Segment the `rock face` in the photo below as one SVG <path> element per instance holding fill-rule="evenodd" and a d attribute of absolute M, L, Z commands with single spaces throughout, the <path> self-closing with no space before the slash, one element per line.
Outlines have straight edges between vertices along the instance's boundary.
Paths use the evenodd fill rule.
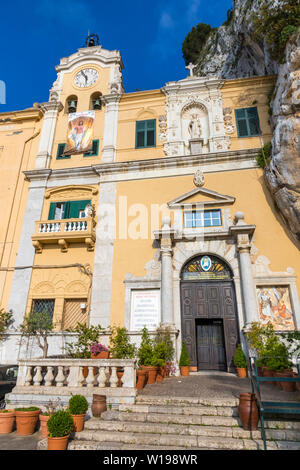
<path fill-rule="evenodd" d="M 274 99 L 271 103 L 273 114 L 271 122 L 273 130 L 272 151 L 272 158 L 269 166 L 265 171 L 265 177 L 269 188 L 279 209 L 295 238 L 300 239 L 300 35 L 295 34 L 290 40 L 286 49 L 286 61 L 279 67 Z"/>
<path fill-rule="evenodd" d="M 268 52 L 265 42 L 260 43 L 254 39 L 251 15 L 259 11 L 261 0 L 235 0 L 232 18 L 226 24 L 221 26 L 210 35 L 204 49 L 201 54 L 200 60 L 196 70 L 197 75 L 203 76 L 212 75 L 222 78 L 229 79 L 261 75 L 277 74 L 278 70 L 277 63 L 270 58 Z M 270 3 L 270 6 L 281 5 L 281 0 L 265 0 L 265 3 Z"/>
<path fill-rule="evenodd" d="M 285 62 L 281 65 L 270 58 L 266 42 L 259 43 L 254 37 L 252 15 L 258 12 L 263 0 L 234 0 L 234 11 L 230 19 L 215 31 L 211 33 L 201 54 L 196 71 L 199 76 L 212 75 L 226 79 L 240 78 L 258 75 L 277 74 L 277 81 L 271 103 L 272 117 L 270 121 L 273 133 L 271 162 L 265 171 L 265 180 L 277 206 L 292 234 L 296 240 L 300 240 L 300 77 L 300 34 L 295 33 L 290 39 L 286 47 L 285 55 Z M 264 4 L 269 4 L 270 8 L 282 5 L 282 0 L 264 0 Z"/>

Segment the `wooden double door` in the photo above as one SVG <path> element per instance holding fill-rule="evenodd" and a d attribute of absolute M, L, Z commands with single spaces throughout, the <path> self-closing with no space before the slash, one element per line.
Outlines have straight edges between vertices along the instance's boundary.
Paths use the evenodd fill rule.
<path fill-rule="evenodd" d="M 188 281 L 182 281 L 181 287 L 182 338 L 186 343 L 191 360 L 191 365 L 195 367 L 199 370 L 215 370 L 234 371 L 233 357 L 239 340 L 239 331 L 234 286 L 232 281 L 210 281 L 206 282 Z"/>

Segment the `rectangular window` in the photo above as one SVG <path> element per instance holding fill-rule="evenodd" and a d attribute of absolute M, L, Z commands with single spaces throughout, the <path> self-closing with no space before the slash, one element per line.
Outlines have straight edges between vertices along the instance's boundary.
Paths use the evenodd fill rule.
<path fill-rule="evenodd" d="M 92 148 L 91 152 L 85 153 L 83 155 L 84 157 L 97 156 L 98 156 L 99 150 L 99 140 L 93 140 L 92 143 Z"/>
<path fill-rule="evenodd" d="M 235 112 L 236 121 L 238 137 L 240 138 L 247 137 L 257 136 L 261 134 L 257 107 L 246 108 L 236 109 Z"/>
<path fill-rule="evenodd" d="M 64 143 L 60 143 L 59 145 L 58 143 L 57 154 L 56 159 L 64 159 L 71 158 L 70 155 L 63 155 L 64 153 L 66 144 Z"/>
<path fill-rule="evenodd" d="M 156 145 L 156 121 L 154 118 L 153 120 L 149 120 L 139 121 L 136 122 L 136 148 L 140 148 L 155 147 Z"/>
<path fill-rule="evenodd" d="M 192 228 L 209 227 L 220 226 L 222 225 L 221 212 L 218 208 L 217 210 L 199 211 L 196 210 L 192 211 L 188 211 L 184 212 L 184 228 Z"/>
<path fill-rule="evenodd" d="M 83 218 L 84 211 L 87 205 L 91 205 L 91 200 L 81 200 L 79 201 L 52 202 L 50 204 L 48 220 L 57 220 L 75 218 Z"/>
<path fill-rule="evenodd" d="M 34 299 L 32 302 L 31 310 L 31 314 L 39 313 L 43 313 L 44 312 L 48 314 L 51 319 L 53 319 L 54 308 L 55 300 L 53 299 Z"/>

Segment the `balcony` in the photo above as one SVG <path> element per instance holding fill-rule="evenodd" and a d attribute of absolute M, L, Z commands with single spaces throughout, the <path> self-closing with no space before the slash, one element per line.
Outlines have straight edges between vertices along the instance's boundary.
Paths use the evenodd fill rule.
<path fill-rule="evenodd" d="M 86 217 L 88 218 L 39 221 L 35 223 L 35 232 L 32 238 L 32 242 L 35 249 L 36 253 L 41 253 L 45 244 L 58 244 L 62 252 L 67 252 L 70 243 L 84 243 L 86 246 L 88 251 L 93 251 L 95 243 L 96 237 L 95 227 L 96 225 L 95 219 L 91 217 Z"/>

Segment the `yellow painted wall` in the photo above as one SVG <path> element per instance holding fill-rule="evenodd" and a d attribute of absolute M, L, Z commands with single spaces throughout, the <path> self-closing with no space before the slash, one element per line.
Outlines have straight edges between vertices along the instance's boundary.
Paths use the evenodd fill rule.
<path fill-rule="evenodd" d="M 0 236 L 0 306 L 6 309 L 10 293 L 10 290 L 19 243 L 27 200 L 27 195 L 29 182 L 25 181 L 23 171 L 34 168 L 35 164 L 35 159 L 38 149 L 40 134 L 42 123 L 42 114 L 39 110 L 31 108 L 27 110 L 0 114 L 1 120 L 10 119 L 0 124 L 0 209 L 1 213 Z"/>
<path fill-rule="evenodd" d="M 237 211 L 244 211 L 246 223 L 256 225 L 254 244 L 258 251 L 256 256 L 264 255 L 271 261 L 270 268 L 273 272 L 285 272 L 287 267 L 292 267 L 298 274 L 300 270 L 300 262 L 299 249 L 290 238 L 263 183 L 263 172 L 259 169 L 231 171 L 206 174 L 204 188 L 235 197 L 237 201 L 232 205 L 225 206 L 230 208 L 232 219 Z M 146 263 L 152 260 L 156 249 L 151 239 L 125 240 L 116 239 L 115 244 L 113 271 L 113 284 L 111 318 L 111 323 L 123 323 L 125 296 L 124 280 L 127 273 L 137 276 L 143 276 L 147 273 L 144 268 Z M 128 209 L 134 204 L 141 204 L 145 206 L 150 214 L 151 203 L 161 205 L 194 189 L 192 176 L 174 177 L 122 182 L 117 184 L 117 202 L 121 196 L 127 196 L 128 204 Z M 132 222 L 134 215 L 128 218 L 128 223 Z M 300 283 L 299 278 L 297 285 L 300 290 Z M 119 215 L 117 206 L 117 220 Z M 198 201 L 202 200 L 201 194 Z M 117 230 L 117 238 L 120 231 Z"/>

